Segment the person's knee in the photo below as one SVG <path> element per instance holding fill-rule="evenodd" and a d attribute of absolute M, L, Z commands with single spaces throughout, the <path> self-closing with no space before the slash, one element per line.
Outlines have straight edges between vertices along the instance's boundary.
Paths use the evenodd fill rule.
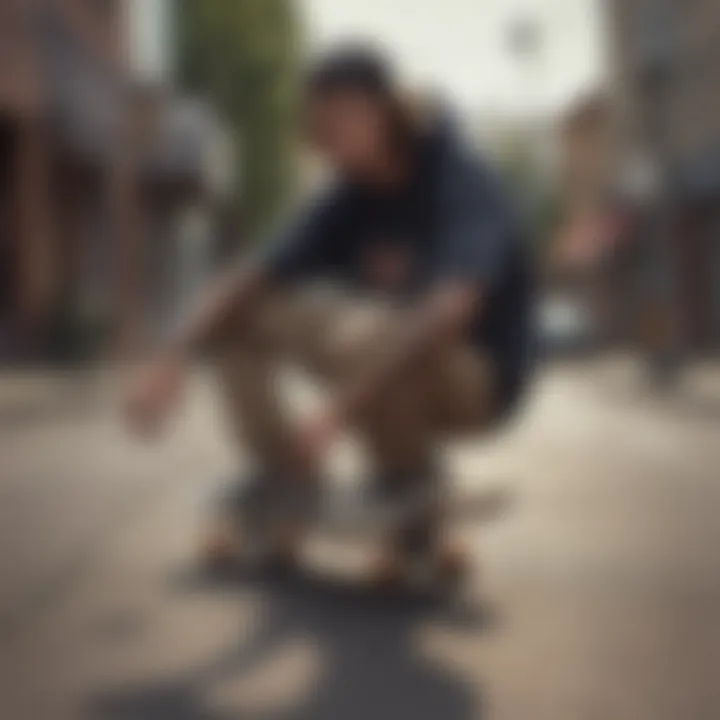
<path fill-rule="evenodd" d="M 286 299 L 278 293 L 269 291 L 258 295 L 251 306 L 229 318 L 216 333 L 211 344 L 211 354 L 218 359 L 230 358 L 256 350 L 264 351 L 277 344 L 283 325 L 289 324 Z"/>
<path fill-rule="evenodd" d="M 322 343 L 322 353 L 328 373 L 339 379 L 355 375 L 372 364 L 387 345 L 391 332 L 391 324 L 389 313 L 382 308 L 367 307 L 365 308 L 356 308 L 344 314 L 327 333 Z"/>

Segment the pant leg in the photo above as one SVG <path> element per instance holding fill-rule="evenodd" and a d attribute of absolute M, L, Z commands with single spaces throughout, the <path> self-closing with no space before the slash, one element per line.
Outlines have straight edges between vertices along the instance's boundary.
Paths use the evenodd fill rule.
<path fill-rule="evenodd" d="M 491 363 L 484 353 L 460 342 L 434 348 L 393 382 L 356 421 L 356 426 L 378 471 L 382 473 L 402 475 L 417 473 L 432 463 L 442 442 L 459 435 L 478 432 L 492 423 L 494 411 L 495 379 Z M 348 306 L 329 323 L 325 353 L 327 366 L 332 370 L 331 382 L 338 383 L 350 381 L 354 375 L 363 373 L 384 353 L 393 352 L 393 346 L 403 336 L 402 329 L 407 321 L 407 311 L 379 301 Z"/>
<path fill-rule="evenodd" d="M 285 471 L 296 468 L 290 436 L 291 432 L 275 380 L 283 363 L 298 362 L 332 388 L 362 373 L 402 336 L 401 330 L 406 321 L 406 311 L 386 302 L 305 288 L 291 293 L 269 293 L 257 301 L 251 317 L 223 342 L 217 357 L 221 383 L 235 437 L 261 465 Z M 427 467 L 442 440 L 455 434 L 480 429 L 491 415 L 493 377 L 481 353 L 459 344 L 435 349 L 406 372 L 355 421 L 358 430 L 378 471 L 389 474 L 411 474 Z"/>
<path fill-rule="evenodd" d="M 501 408 L 497 370 L 488 352 L 461 341 L 438 349 L 429 358 L 424 374 L 428 395 L 428 402 L 434 426 L 439 434 L 449 439 L 479 434 L 491 428 L 499 415 Z"/>
<path fill-rule="evenodd" d="M 440 456 L 443 443 L 461 434 L 481 431 L 491 423 L 494 413 L 495 386 L 491 364 L 483 353 L 458 342 L 434 348 L 393 382 L 356 421 L 356 427 L 368 453 L 376 478 L 385 493 L 426 492 L 439 498 L 444 484 Z M 337 319 L 339 324 L 328 328 L 327 367 L 333 370 L 332 382 L 341 383 L 364 371 L 384 353 L 390 351 L 402 336 L 401 330 L 406 321 L 405 311 L 385 304 L 375 304 L 347 308 Z M 414 518 L 391 539 L 391 550 L 405 557 L 424 556 L 442 543 L 443 523 L 437 505 L 431 502 L 426 513 Z M 428 483 L 424 489 L 417 488 L 417 483 Z"/>
<path fill-rule="evenodd" d="M 252 312 L 218 342 L 216 354 L 219 386 L 234 439 L 260 467 L 281 473 L 295 472 L 297 468 L 295 453 L 291 440 L 292 429 L 281 397 L 278 376 L 284 365 L 295 362 L 306 364 L 317 363 L 318 348 L 332 314 L 333 305 L 314 292 L 268 292 L 256 300 Z"/>
<path fill-rule="evenodd" d="M 273 348 L 249 342 L 235 340 L 228 343 L 218 355 L 217 374 L 233 441 L 245 450 L 257 464 L 266 469 L 283 473 L 292 465 L 289 438 L 290 431 L 276 385 L 278 359 Z"/>
<path fill-rule="evenodd" d="M 257 299 L 251 313 L 218 342 L 216 355 L 220 393 L 224 401 L 234 440 L 262 467 L 281 472 L 292 471 L 295 465 L 290 426 L 280 395 L 277 379 L 282 366 L 288 362 L 300 364 L 322 383 L 332 388 L 363 372 L 378 351 L 396 331 L 397 311 L 388 304 L 354 298 L 342 293 L 325 294 L 306 288 L 287 293 L 272 292 Z M 358 428 L 366 441 L 379 470 L 390 472 L 416 465 L 430 443 L 427 415 L 418 405 L 414 386 L 403 382 L 391 392 L 392 398 L 374 405 L 358 422 Z"/>

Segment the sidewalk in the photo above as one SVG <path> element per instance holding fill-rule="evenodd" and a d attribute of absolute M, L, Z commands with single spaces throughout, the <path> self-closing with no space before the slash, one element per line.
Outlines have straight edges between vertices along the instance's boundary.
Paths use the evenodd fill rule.
<path fill-rule="evenodd" d="M 43 368 L 7 369 L 0 370 L 0 433 L 4 428 L 22 425 L 32 425 L 72 415 L 90 409 L 96 405 L 106 372 L 98 368 L 87 370 L 62 370 L 51 367 Z"/>
<path fill-rule="evenodd" d="M 540 720 L 712 718 L 720 708 L 716 671 L 720 664 L 720 482 L 720 418 L 693 417 L 611 388 L 599 367 L 567 366 L 549 370 L 518 428 L 486 444 L 470 443 L 452 453 L 460 484 L 508 482 L 518 497 L 511 513 L 503 522 L 468 533 L 478 580 L 461 608 L 383 602 L 327 584 L 246 577 L 219 583 L 203 579 L 194 561 L 207 496 L 235 464 L 211 392 L 202 377 L 191 390 L 189 411 L 161 449 L 139 447 L 127 440 L 103 401 L 85 414 L 0 429 L 0 578 L 0 716 L 19 720 L 108 719 L 224 720 L 236 717 L 329 720 L 371 718 Z M 356 458 L 350 446 L 339 448 L 335 465 L 351 471 Z M 309 402 L 306 386 L 294 392 L 300 410 Z"/>

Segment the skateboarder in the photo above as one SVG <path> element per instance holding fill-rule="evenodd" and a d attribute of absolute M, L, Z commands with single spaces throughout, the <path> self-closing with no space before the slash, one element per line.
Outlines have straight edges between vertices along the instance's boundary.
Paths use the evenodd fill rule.
<path fill-rule="evenodd" d="M 129 396 L 128 413 L 132 425 L 140 432 L 155 431 L 176 405 L 192 352 L 209 347 L 217 359 L 220 386 L 238 437 L 254 459 L 252 478 L 244 478 L 241 503 L 258 509 L 288 497 L 301 504 L 314 496 L 328 449 L 346 428 L 360 435 L 374 471 L 368 481 L 368 503 L 408 503 L 428 494 L 440 474 L 438 451 L 448 439 L 481 434 L 495 425 L 517 404 L 527 383 L 531 354 L 531 286 L 526 244 L 515 215 L 491 168 L 464 146 L 441 111 L 414 107 L 403 100 L 390 65 L 371 49 L 345 47 L 328 54 L 313 66 L 305 79 L 303 117 L 307 141 L 333 172 L 334 179 L 275 239 L 218 279 L 180 328 L 139 373 Z M 297 362 L 326 384 L 330 392 L 323 410 L 297 427 L 291 425 L 279 401 L 274 381 L 279 363 Z M 387 572 L 413 544 L 430 542 L 430 524 L 418 533 L 407 530 L 382 559 Z"/>

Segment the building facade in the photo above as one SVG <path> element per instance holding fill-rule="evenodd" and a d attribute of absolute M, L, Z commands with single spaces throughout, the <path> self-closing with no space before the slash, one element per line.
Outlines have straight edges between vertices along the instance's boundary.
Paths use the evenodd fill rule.
<path fill-rule="evenodd" d="M 712 0 L 614 0 L 608 2 L 612 69 L 611 120 L 613 187 L 617 197 L 630 204 L 662 209 L 663 218 L 653 209 L 655 229 L 646 231 L 656 236 L 652 250 L 671 271 L 679 323 L 685 343 L 695 348 L 714 350 L 720 348 L 720 100 L 717 90 L 720 79 L 720 4 Z"/>
<path fill-rule="evenodd" d="M 577 266 L 592 265 L 603 249 L 598 229 L 605 218 L 607 208 L 606 191 L 609 170 L 608 153 L 608 102 L 605 93 L 598 90 L 579 99 L 568 108 L 559 124 L 559 150 L 560 166 L 559 171 L 563 208 L 554 256 L 562 262 Z"/>
<path fill-rule="evenodd" d="M 0 209 L 0 357 L 43 356 L 56 340 L 80 327 L 102 329 L 117 349 L 136 344 L 154 291 L 152 268 L 158 262 L 152 234 L 203 191 L 202 151 L 213 118 L 205 107 L 188 112 L 188 102 L 175 97 L 166 84 L 139 72 L 130 54 L 133 48 L 128 0 L 4 0 L 0 5 Z"/>

